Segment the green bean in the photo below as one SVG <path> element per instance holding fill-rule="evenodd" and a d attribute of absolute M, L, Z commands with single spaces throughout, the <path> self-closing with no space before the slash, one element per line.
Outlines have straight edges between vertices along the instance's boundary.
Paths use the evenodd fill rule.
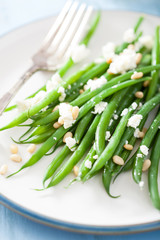
<path fill-rule="evenodd" d="M 155 135 L 158 130 L 159 125 L 160 121 L 160 113 L 159 113 L 154 120 L 146 133 L 143 139 L 137 152 L 137 154 L 134 162 L 132 174 L 133 174 L 133 178 L 136 183 L 139 183 L 141 180 L 142 172 L 142 168 L 145 157 L 145 153 L 144 155 L 142 151 L 141 152 L 141 147 L 143 146 L 147 146 L 145 147 L 149 148 L 153 139 Z M 138 154 L 142 154 L 142 157 L 139 157 Z"/>
<path fill-rule="evenodd" d="M 61 151 L 57 154 L 53 160 L 49 165 L 45 173 L 45 175 L 43 181 L 43 186 L 45 182 L 45 181 L 51 177 L 64 160 L 71 152 L 71 150 L 65 145 Z M 89 112 L 86 116 L 84 116 L 78 124 L 77 128 L 76 129 L 74 137 L 77 143 L 78 144 L 82 138 L 85 132 L 88 125 L 91 121 L 94 115 Z"/>
<path fill-rule="evenodd" d="M 128 120 L 133 112 L 134 111 L 130 106 L 130 109 L 127 114 L 122 117 L 110 140 L 107 146 L 97 160 L 94 164 L 92 168 L 88 174 L 86 175 L 84 179 L 87 180 L 91 177 L 105 165 L 105 164 L 112 156 L 119 143 L 127 125 Z"/>
<path fill-rule="evenodd" d="M 141 24 L 144 19 L 144 17 L 142 16 L 140 16 L 135 26 L 134 27 L 134 32 L 136 33 L 138 30 Z"/>
<path fill-rule="evenodd" d="M 155 65 L 160 63 L 160 41 L 159 37 L 160 31 L 160 27 L 158 26 L 157 25 L 155 32 L 155 36 L 154 45 L 152 51 L 152 65 Z M 147 96 L 147 100 L 148 100 L 154 96 L 157 90 L 157 85 L 159 77 L 159 71 L 157 70 L 153 70 L 151 74 L 152 78 L 152 82 L 149 86 L 148 94 Z"/>
<path fill-rule="evenodd" d="M 159 130 L 155 141 L 154 144 L 151 155 L 151 165 L 149 169 L 148 176 L 148 184 L 150 195 L 150 197 L 154 206 L 159 210 L 160 210 L 160 196 L 158 188 L 158 168 L 160 157 L 160 133 Z"/>
<path fill-rule="evenodd" d="M 60 94 L 58 92 L 59 87 L 61 86 L 65 88 L 66 88 L 71 84 L 78 80 L 84 73 L 89 68 L 93 65 L 91 64 L 86 67 L 86 68 L 79 71 L 75 74 L 70 77 L 66 80 L 61 83 L 57 88 L 48 93 L 44 99 L 35 105 L 30 108 L 30 109 L 23 112 L 8 124 L 0 129 L 0 131 L 10 128 L 11 128 L 24 122 L 29 118 L 37 113 L 42 109 L 44 108 L 49 104 L 59 97 Z"/>
<path fill-rule="evenodd" d="M 92 146 L 89 151 L 85 158 L 82 162 L 79 168 L 78 175 L 76 179 L 77 180 L 82 180 L 83 182 L 83 179 L 85 176 L 90 170 L 90 169 L 86 167 L 85 163 L 87 162 L 85 161 L 90 161 L 92 165 L 95 161 L 97 160 L 93 158 L 96 154 L 96 149 L 95 151 L 94 146 Z"/>
<path fill-rule="evenodd" d="M 105 148 L 105 138 L 106 130 L 110 122 L 112 115 L 117 108 L 120 102 L 124 97 L 125 95 L 128 91 L 127 87 L 126 89 L 122 90 L 118 92 L 114 95 L 113 96 L 110 101 L 106 108 L 102 114 L 101 118 L 96 130 L 96 135 L 95 139 L 96 151 L 99 157 Z"/>
<path fill-rule="evenodd" d="M 68 174 L 72 171 L 73 168 L 81 158 L 82 158 L 86 151 L 90 146 L 91 145 L 94 138 L 96 128 L 100 118 L 100 115 L 97 115 L 93 121 L 86 134 L 82 140 L 80 144 L 69 160 L 66 162 L 55 176 L 53 176 L 50 182 L 47 187 L 48 188 L 54 186 L 64 179 L 67 175 Z"/>

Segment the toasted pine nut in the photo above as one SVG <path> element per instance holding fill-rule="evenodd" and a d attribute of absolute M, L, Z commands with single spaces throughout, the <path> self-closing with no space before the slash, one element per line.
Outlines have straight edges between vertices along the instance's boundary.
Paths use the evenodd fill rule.
<path fill-rule="evenodd" d="M 21 156 L 17 154 L 12 154 L 10 157 L 11 160 L 15 162 L 21 162 L 22 160 Z"/>
<path fill-rule="evenodd" d="M 141 53 L 137 53 L 136 56 L 136 64 L 139 64 L 142 58 L 142 54 Z"/>
<path fill-rule="evenodd" d="M 114 155 L 116 156 L 113 156 L 113 162 L 117 164 L 118 165 L 124 165 L 124 160 L 120 157 L 118 155 Z"/>
<path fill-rule="evenodd" d="M 140 99 L 144 97 L 144 95 L 142 91 L 138 91 L 135 93 L 135 97 L 139 98 Z"/>
<path fill-rule="evenodd" d="M 143 139 L 145 135 L 146 134 L 142 131 L 139 131 L 138 134 L 139 138 Z"/>
<path fill-rule="evenodd" d="M 10 147 L 10 152 L 13 154 L 17 154 L 18 152 L 18 146 L 15 144 L 11 144 Z"/>
<path fill-rule="evenodd" d="M 61 123 L 57 122 L 56 121 L 53 125 L 53 127 L 57 129 L 61 127 L 63 125 Z"/>
<path fill-rule="evenodd" d="M 6 174 L 8 170 L 8 166 L 5 164 L 3 164 L 0 169 L 0 175 L 5 175 Z"/>
<path fill-rule="evenodd" d="M 79 169 L 78 166 L 75 165 L 73 168 L 73 171 L 76 177 L 78 176 Z"/>
<path fill-rule="evenodd" d="M 146 133 L 148 129 L 144 127 L 143 126 L 142 132 L 145 134 Z"/>
<path fill-rule="evenodd" d="M 81 94 L 85 91 L 82 89 L 80 89 L 79 92 Z"/>
<path fill-rule="evenodd" d="M 133 148 L 134 147 L 130 144 L 126 144 L 123 146 L 126 150 L 130 150 L 130 152 Z"/>
<path fill-rule="evenodd" d="M 139 79 L 143 77 L 143 72 L 134 72 L 131 76 L 131 78 L 132 80 L 137 79 Z"/>
<path fill-rule="evenodd" d="M 27 151 L 30 153 L 33 153 L 36 149 L 36 145 L 34 144 L 30 144 L 28 148 L 27 147 Z"/>
<path fill-rule="evenodd" d="M 78 116 L 79 112 L 79 107 L 75 106 L 74 108 L 73 106 L 72 112 L 72 116 L 74 120 L 76 120 Z"/>
<path fill-rule="evenodd" d="M 134 50 L 135 48 L 133 44 L 129 44 L 127 48 L 131 50 Z"/>
<path fill-rule="evenodd" d="M 147 80 L 143 82 L 143 86 L 146 87 L 148 87 L 150 83 L 150 82 L 151 81 Z"/>
<path fill-rule="evenodd" d="M 59 109 L 59 105 L 58 105 L 54 107 L 52 111 L 53 112 L 54 112 Z"/>
<path fill-rule="evenodd" d="M 146 159 L 145 161 L 144 159 L 142 170 L 143 172 L 148 170 L 151 165 L 151 163 L 150 159 Z"/>
<path fill-rule="evenodd" d="M 71 137 L 72 139 L 73 135 L 72 132 L 68 132 L 64 135 L 63 140 L 64 144 L 65 143 L 65 139 L 69 137 Z"/>
<path fill-rule="evenodd" d="M 109 58 L 105 61 L 109 64 L 112 63 L 112 58 Z"/>

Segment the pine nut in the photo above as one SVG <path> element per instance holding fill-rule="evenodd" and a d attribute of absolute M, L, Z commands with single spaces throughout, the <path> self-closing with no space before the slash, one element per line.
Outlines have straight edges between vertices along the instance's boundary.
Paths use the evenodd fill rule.
<path fill-rule="evenodd" d="M 146 159 L 145 161 L 144 159 L 142 170 L 143 172 L 148 170 L 151 165 L 151 163 L 150 159 Z"/>
<path fill-rule="evenodd" d="M 10 147 L 10 152 L 13 154 L 17 154 L 18 152 L 18 146 L 15 144 L 11 144 Z"/>
<path fill-rule="evenodd" d="M 27 149 L 27 150 L 29 153 L 33 153 L 36 149 L 36 145 L 35 144 L 31 144 Z"/>
<path fill-rule="evenodd" d="M 5 175 L 6 174 L 8 170 L 8 166 L 5 164 L 3 164 L 0 169 L 0 175 Z"/>
<path fill-rule="evenodd" d="M 68 132 L 64 135 L 63 140 L 64 144 L 66 139 L 66 138 L 71 137 L 72 139 L 73 135 L 72 132 Z"/>
<path fill-rule="evenodd" d="M 79 92 L 81 94 L 85 91 L 82 89 L 80 89 Z"/>
<path fill-rule="evenodd" d="M 12 154 L 10 157 L 11 160 L 15 162 L 21 162 L 22 160 L 21 156 L 17 154 Z"/>
<path fill-rule="evenodd" d="M 148 87 L 150 83 L 150 82 L 151 81 L 147 80 L 143 82 L 143 86 L 146 87 Z"/>
<path fill-rule="evenodd" d="M 78 176 L 79 169 L 78 166 L 75 165 L 73 168 L 73 171 L 76 177 Z"/>
<path fill-rule="evenodd" d="M 61 127 L 63 125 L 61 123 L 57 122 L 56 121 L 53 125 L 53 127 L 57 129 Z"/>
<path fill-rule="evenodd" d="M 109 64 L 112 63 L 112 58 L 109 58 L 105 61 Z"/>
<path fill-rule="evenodd" d="M 113 162 L 117 164 L 118 165 L 124 165 L 124 160 L 120 157 L 118 155 L 114 155 L 116 156 L 113 156 Z"/>
<path fill-rule="evenodd" d="M 79 107 L 75 106 L 74 108 L 73 106 L 72 112 L 72 116 L 74 120 L 76 120 L 78 116 L 79 112 Z"/>
<path fill-rule="evenodd" d="M 139 79 L 143 77 L 143 72 L 134 72 L 131 77 L 132 80 L 137 79 Z"/>
<path fill-rule="evenodd" d="M 139 64 L 142 58 L 142 54 L 141 53 L 137 53 L 136 56 L 136 64 Z"/>
<path fill-rule="evenodd" d="M 123 146 L 126 150 L 130 150 L 130 152 L 133 148 L 134 147 L 130 144 L 126 144 Z"/>
<path fill-rule="evenodd" d="M 138 91 L 135 93 L 135 97 L 139 98 L 140 99 L 144 97 L 144 95 L 142 91 Z"/>
<path fill-rule="evenodd" d="M 54 107 L 52 111 L 53 112 L 54 112 L 59 109 L 59 105 L 58 105 Z"/>
<path fill-rule="evenodd" d="M 142 131 L 139 131 L 138 134 L 139 138 L 143 139 L 145 135 L 146 134 Z"/>

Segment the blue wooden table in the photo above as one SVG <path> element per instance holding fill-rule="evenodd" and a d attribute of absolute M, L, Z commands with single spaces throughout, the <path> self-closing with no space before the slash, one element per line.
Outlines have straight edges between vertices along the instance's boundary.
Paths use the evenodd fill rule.
<path fill-rule="evenodd" d="M 0 206 L 0 239 L 7 240 L 29 240 L 27 239 L 36 240 L 49 240 L 53 239 L 60 240 L 76 239 L 77 240 L 84 239 L 88 240 L 97 239 L 101 240 L 105 239 L 118 240 L 124 239 L 125 240 L 131 240 L 133 239 L 140 240 L 160 239 L 160 230 L 149 232 L 137 234 L 124 235 L 118 236 L 102 236 L 90 235 L 75 233 L 68 232 L 45 226 L 30 220 L 11 211 L 3 206 Z M 64 4 L 65 0 L 9 0 L 0 0 L 0 36 L 1 36 L 14 29 L 25 24 L 53 15 L 57 14 Z M 102 9 L 119 9 L 137 11 L 148 13 L 160 16 L 160 0 L 93 0 L 84 0 L 83 2 L 98 6 Z"/>

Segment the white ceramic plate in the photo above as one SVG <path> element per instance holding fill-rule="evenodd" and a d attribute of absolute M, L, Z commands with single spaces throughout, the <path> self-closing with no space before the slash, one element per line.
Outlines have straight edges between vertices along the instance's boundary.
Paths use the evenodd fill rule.
<path fill-rule="evenodd" d="M 122 196 L 117 199 L 113 199 L 107 196 L 102 184 L 101 176 L 97 176 L 84 184 L 78 183 L 73 185 L 67 189 L 65 187 L 74 176 L 71 174 L 57 186 L 46 191 L 38 192 L 31 189 L 36 188 L 41 188 L 42 179 L 45 169 L 54 156 L 49 157 L 45 157 L 32 167 L 11 178 L 7 179 L 0 177 L 0 188 L 1 194 L 0 199 L 2 203 L 20 213 L 29 217 L 45 223 L 67 229 L 78 230 L 90 232 L 103 232 L 107 233 L 116 232 L 139 231 L 152 229 L 160 227 L 160 214 L 152 205 L 148 194 L 147 177 L 144 173 L 143 178 L 145 184 L 143 190 L 140 190 L 139 186 L 134 183 L 132 179 L 131 173 L 122 174 L 111 188 L 112 194 Z M 0 91 L 0 95 L 8 89 L 19 77 L 30 64 L 29 58 L 36 51 L 55 18 L 55 17 L 36 22 L 10 33 L 0 39 L 0 62 L 1 64 L 0 77 L 1 86 Z M 92 57 L 99 56 L 101 46 L 109 41 L 122 41 L 122 34 L 128 28 L 133 26 L 140 15 L 139 13 L 116 11 L 103 11 L 100 24 L 96 33 L 90 44 L 92 51 Z M 17 139 L 24 129 L 20 128 L 15 128 L 8 131 L 0 132 L 0 165 L 6 162 L 9 167 L 9 173 L 19 169 L 21 164 L 12 163 L 9 159 L 9 148 L 11 141 L 10 136 Z M 17 98 L 23 98 L 29 94 L 31 90 L 37 89 L 37 85 L 42 85 L 49 76 L 45 73 L 37 73 L 22 90 L 17 96 Z M 154 27 L 160 23 L 160 18 L 147 15 L 142 26 L 145 33 L 150 34 L 154 34 Z M 26 146 L 20 146 L 19 151 L 23 158 L 23 163 L 30 157 L 26 150 Z M 10 120 L 15 113 L 10 114 L 6 114 L 0 118 L 1 125 Z"/>

